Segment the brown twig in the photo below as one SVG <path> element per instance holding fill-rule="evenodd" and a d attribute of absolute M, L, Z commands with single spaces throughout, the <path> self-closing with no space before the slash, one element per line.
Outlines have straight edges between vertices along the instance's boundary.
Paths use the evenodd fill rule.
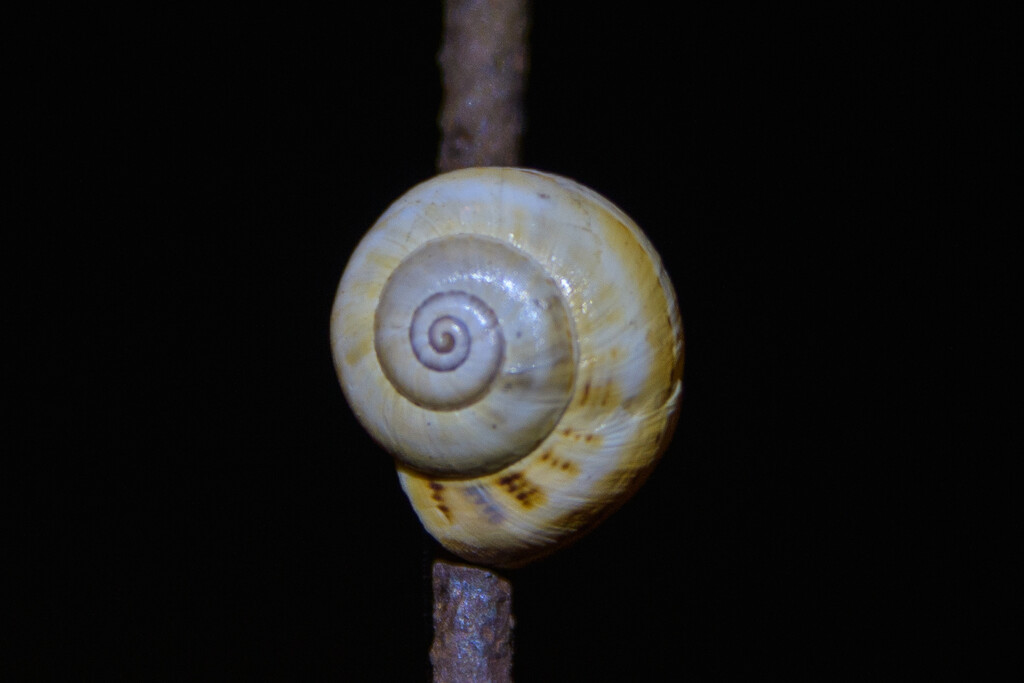
<path fill-rule="evenodd" d="M 444 88 L 443 102 L 439 122 L 443 132 L 437 168 L 442 172 L 471 166 L 510 166 L 518 163 L 520 139 L 524 121 L 522 98 L 528 62 L 526 40 L 528 9 L 526 0 L 446 0 L 443 43 L 439 56 Z"/>
<path fill-rule="evenodd" d="M 435 682 L 511 682 L 513 617 L 511 611 L 512 592 L 510 582 L 505 578 L 484 568 L 438 559 L 433 567 L 434 612 L 434 641 L 430 652 Z"/>
<path fill-rule="evenodd" d="M 439 58 L 445 90 L 439 121 L 442 131 L 438 165 L 439 172 L 474 166 L 510 166 L 518 164 L 520 139 L 524 122 L 522 97 L 527 66 L 526 30 L 529 22 L 527 0 L 446 0 L 443 43 Z M 484 568 L 438 559 L 433 565 L 434 617 L 434 642 L 431 649 L 434 681 L 449 683 L 481 681 L 500 683 L 511 681 L 513 616 L 511 610 L 512 584 L 505 578 Z"/>

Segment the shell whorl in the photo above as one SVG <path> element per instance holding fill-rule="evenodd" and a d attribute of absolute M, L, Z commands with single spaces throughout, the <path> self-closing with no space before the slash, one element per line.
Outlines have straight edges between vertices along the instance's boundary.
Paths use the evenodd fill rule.
<path fill-rule="evenodd" d="M 374 345 L 380 368 L 396 393 L 406 399 L 401 425 L 420 424 L 423 430 L 393 451 L 397 459 L 412 468 L 440 475 L 466 475 L 493 472 L 528 453 L 552 430 L 570 398 L 575 370 L 575 353 L 569 313 L 558 286 L 534 260 L 511 245 L 480 235 L 457 234 L 430 240 L 403 259 L 387 278 L 374 314 Z"/>
<path fill-rule="evenodd" d="M 523 169 L 485 168 L 446 173 L 414 188 L 386 211 L 353 253 L 338 290 L 331 321 L 332 348 L 343 390 L 363 426 L 398 460 L 400 480 L 424 526 L 449 550 L 474 562 L 515 567 L 551 551 L 595 525 L 632 493 L 648 474 L 669 441 L 680 396 L 683 340 L 674 291 L 652 246 L 634 223 L 606 199 L 568 179 Z"/>

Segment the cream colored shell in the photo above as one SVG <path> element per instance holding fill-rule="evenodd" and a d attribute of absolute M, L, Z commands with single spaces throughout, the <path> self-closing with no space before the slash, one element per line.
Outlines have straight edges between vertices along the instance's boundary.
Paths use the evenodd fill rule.
<path fill-rule="evenodd" d="M 569 179 L 520 168 L 477 168 L 443 174 L 412 189 L 389 208 L 358 245 L 341 280 L 331 317 L 332 349 L 342 388 L 360 422 L 398 461 L 400 481 L 425 527 L 444 547 L 467 560 L 502 567 L 515 567 L 551 552 L 593 527 L 626 499 L 647 476 L 671 437 L 681 393 L 683 337 L 674 291 L 656 252 L 638 227 L 608 200 Z"/>

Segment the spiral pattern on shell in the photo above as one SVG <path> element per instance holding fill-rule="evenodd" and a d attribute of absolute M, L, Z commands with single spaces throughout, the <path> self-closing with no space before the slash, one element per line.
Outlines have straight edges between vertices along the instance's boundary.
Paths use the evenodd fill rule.
<path fill-rule="evenodd" d="M 398 460 L 401 483 L 426 528 L 449 550 L 471 561 L 514 567 L 558 548 L 592 527 L 625 500 L 645 478 L 670 439 L 681 390 L 682 332 L 673 289 L 649 241 L 629 218 L 604 198 L 566 178 L 523 169 L 489 168 L 450 172 L 415 187 L 386 211 L 356 249 L 343 276 L 331 317 L 332 348 L 343 390 L 360 422 Z"/>

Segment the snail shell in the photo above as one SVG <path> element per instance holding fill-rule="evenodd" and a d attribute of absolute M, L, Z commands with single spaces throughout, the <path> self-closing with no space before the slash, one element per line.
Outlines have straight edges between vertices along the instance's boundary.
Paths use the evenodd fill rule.
<path fill-rule="evenodd" d="M 474 168 L 445 173 L 410 190 L 383 214 L 354 252 L 340 283 L 331 318 L 332 351 L 343 390 L 361 424 L 397 459 L 400 482 L 426 529 L 448 550 L 470 561 L 501 567 L 515 567 L 553 551 L 593 527 L 631 495 L 649 473 L 671 437 L 681 393 L 683 337 L 674 291 L 656 252 L 638 227 L 611 202 L 571 180 L 537 171 L 509 168 Z"/>

